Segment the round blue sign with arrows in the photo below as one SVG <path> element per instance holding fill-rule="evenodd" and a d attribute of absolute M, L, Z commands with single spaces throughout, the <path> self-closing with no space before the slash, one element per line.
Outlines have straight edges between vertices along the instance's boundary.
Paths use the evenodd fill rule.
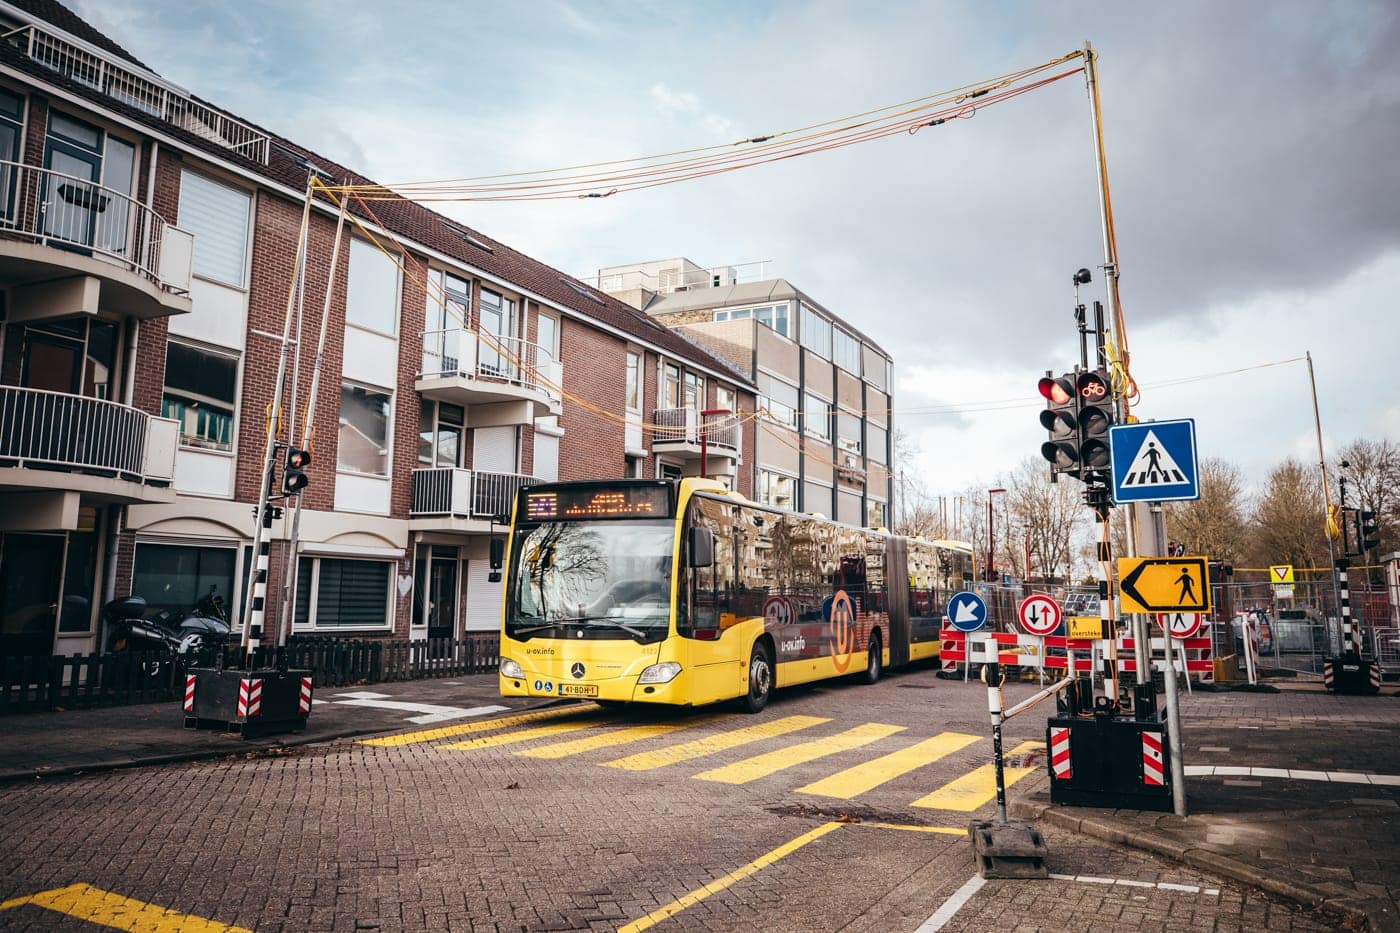
<path fill-rule="evenodd" d="M 967 591 L 955 594 L 950 600 L 946 608 L 946 616 L 953 627 L 964 632 L 976 631 L 984 625 L 987 619 L 987 604 L 976 592 Z"/>

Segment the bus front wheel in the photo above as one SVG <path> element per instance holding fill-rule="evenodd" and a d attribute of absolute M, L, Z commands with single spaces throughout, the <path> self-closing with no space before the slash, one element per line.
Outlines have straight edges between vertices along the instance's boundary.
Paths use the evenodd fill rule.
<path fill-rule="evenodd" d="M 745 710 L 750 713 L 758 713 L 765 708 L 770 698 L 773 684 L 773 664 L 771 651 L 765 643 L 759 642 L 753 647 L 748 666 L 748 690 L 743 703 Z"/>
<path fill-rule="evenodd" d="M 878 681 L 882 673 L 882 644 L 879 634 L 872 632 L 868 645 L 868 652 L 867 666 L 862 676 L 862 681 L 866 684 L 873 684 Z"/>

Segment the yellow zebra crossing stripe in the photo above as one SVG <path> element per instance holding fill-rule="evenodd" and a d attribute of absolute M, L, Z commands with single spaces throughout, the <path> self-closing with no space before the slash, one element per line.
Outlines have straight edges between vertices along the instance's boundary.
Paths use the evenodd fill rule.
<path fill-rule="evenodd" d="M 456 750 L 473 750 L 519 743 L 585 729 L 592 728 L 595 722 L 574 722 L 552 723 L 489 736 L 483 736 L 460 742 L 440 744 L 437 748 Z"/>
<path fill-rule="evenodd" d="M 578 707 L 574 706 L 550 709 L 487 720 L 481 720 L 455 725 L 371 739 L 359 740 L 357 744 L 380 747 L 391 747 L 435 741 L 439 739 L 496 730 L 526 723 L 572 717 L 601 715 L 601 708 L 592 705 Z"/>
<path fill-rule="evenodd" d="M 834 735 L 806 742 L 760 755 L 694 775 L 694 779 L 733 784 L 744 784 L 806 762 L 866 745 L 904 730 L 904 726 L 867 723 Z"/>
<path fill-rule="evenodd" d="M 558 759 L 599 749 L 630 743 L 668 734 L 714 720 L 710 719 L 694 720 L 684 723 L 639 725 L 606 731 L 599 734 L 540 746 L 514 753 L 519 756 L 547 759 Z"/>
<path fill-rule="evenodd" d="M 977 741 L 979 737 L 955 732 L 946 732 L 891 753 L 837 773 L 799 788 L 795 792 L 848 800 L 909 772 L 932 763 Z"/>
<path fill-rule="evenodd" d="M 137 900 L 80 883 L 10 900 L 0 903 L 0 912 L 26 905 L 34 905 L 84 921 L 121 930 L 150 933 L 250 933 L 243 929 Z"/>
<path fill-rule="evenodd" d="M 606 766 L 633 771 L 647 771 L 684 761 L 691 760 L 766 739 L 776 737 L 831 721 L 827 718 L 806 716 L 791 716 L 772 721 L 725 732 L 654 751 L 642 753 L 602 763 Z"/>
<path fill-rule="evenodd" d="M 992 800 L 996 794 L 994 765 L 988 764 L 979 767 L 957 779 L 914 801 L 911 805 L 915 807 L 971 812 Z M 1005 767 L 1004 772 L 1004 783 L 1007 788 L 1034 771 L 1035 767 Z M 1006 758 L 1024 753 L 1043 747 L 1043 742 L 1027 740 L 1005 754 Z"/>

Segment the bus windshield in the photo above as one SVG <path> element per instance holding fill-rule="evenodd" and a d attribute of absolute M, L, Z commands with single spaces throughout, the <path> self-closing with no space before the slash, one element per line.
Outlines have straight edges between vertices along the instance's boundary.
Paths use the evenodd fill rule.
<path fill-rule="evenodd" d="M 513 638 L 566 637 L 607 639 L 626 638 L 649 642 L 665 638 L 669 626 L 674 521 L 668 519 L 549 522 L 518 527 L 512 558 L 506 616 L 506 634 Z"/>

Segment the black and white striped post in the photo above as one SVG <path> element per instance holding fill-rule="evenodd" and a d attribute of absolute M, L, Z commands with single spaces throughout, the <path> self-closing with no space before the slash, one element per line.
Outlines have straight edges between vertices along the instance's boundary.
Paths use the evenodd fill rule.
<path fill-rule="evenodd" d="M 1342 654 L 1344 658 L 1354 658 L 1360 653 L 1355 637 L 1350 606 L 1348 577 L 1349 561 L 1344 556 L 1336 561 L 1339 600 L 1342 628 Z"/>
<path fill-rule="evenodd" d="M 261 522 L 262 533 L 259 538 L 250 596 L 251 604 L 246 644 L 246 667 L 252 670 L 257 650 L 260 646 L 265 615 L 267 583 L 270 564 L 271 530 L 273 522 L 273 508 L 271 503 L 264 505 Z"/>

